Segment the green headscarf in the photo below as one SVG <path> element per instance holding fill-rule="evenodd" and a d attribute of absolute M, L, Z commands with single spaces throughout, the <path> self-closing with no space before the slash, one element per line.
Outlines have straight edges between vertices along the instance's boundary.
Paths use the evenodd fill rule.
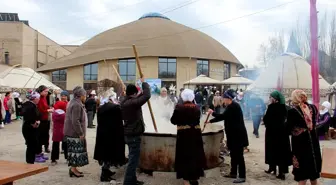
<path fill-rule="evenodd" d="M 285 99 L 283 95 L 278 91 L 273 91 L 270 95 L 271 97 L 275 99 L 281 104 L 285 104 Z"/>

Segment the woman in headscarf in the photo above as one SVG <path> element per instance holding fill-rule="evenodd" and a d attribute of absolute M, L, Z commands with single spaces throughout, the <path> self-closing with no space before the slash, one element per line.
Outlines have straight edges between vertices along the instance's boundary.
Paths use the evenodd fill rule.
<path fill-rule="evenodd" d="M 74 98 L 68 103 L 65 120 L 64 129 L 64 136 L 66 137 L 68 152 L 68 165 L 70 166 L 69 173 L 69 177 L 81 177 L 85 176 L 76 168 L 87 165 L 89 163 L 88 159 L 86 139 L 85 140 L 86 134 L 86 129 L 88 122 L 88 120 L 84 104 L 86 99 L 86 91 L 80 86 L 78 86 L 73 89 Z"/>
<path fill-rule="evenodd" d="M 22 101 L 20 97 L 20 94 L 18 92 L 14 92 L 13 95 L 15 103 L 15 109 L 16 117 L 17 121 L 19 119 L 21 119 L 21 113 L 22 105 Z"/>
<path fill-rule="evenodd" d="M 321 168 L 321 154 L 319 141 L 317 137 L 316 129 L 316 121 L 318 118 L 318 111 L 316 106 L 307 103 L 307 97 L 306 93 L 302 90 L 293 90 L 291 98 L 293 107 L 288 111 L 287 124 L 292 136 L 292 153 L 293 173 L 295 181 L 297 181 L 299 185 L 305 185 L 307 180 L 311 180 L 310 181 L 312 185 L 317 185 L 317 180 L 320 176 Z"/>
<path fill-rule="evenodd" d="M 215 118 L 211 119 L 208 123 L 213 123 L 225 120 L 224 121 L 224 124 L 227 141 L 227 146 L 230 151 L 231 161 L 231 172 L 224 177 L 230 178 L 234 178 L 233 183 L 244 183 L 246 180 L 246 172 L 244 156 L 244 148 L 249 145 L 247 132 L 244 121 L 243 113 L 241 108 L 239 104 L 233 100 L 236 96 L 236 92 L 232 89 L 228 89 L 230 90 L 225 91 L 223 96 L 223 100 L 226 107 L 225 111 L 221 114 L 217 114 L 210 109 L 208 114 L 212 114 Z M 239 173 L 239 178 L 236 177 Z"/>
<path fill-rule="evenodd" d="M 329 112 L 331 105 L 328 101 L 326 101 L 322 103 L 321 108 L 319 114 L 319 120 L 316 127 L 317 127 L 318 136 L 323 136 L 326 138 L 324 139 L 329 139 L 329 133 L 328 135 L 331 120 L 331 116 Z"/>
<path fill-rule="evenodd" d="M 22 131 L 25 141 L 26 147 L 27 145 L 26 154 L 26 162 L 29 164 L 34 164 L 34 162 L 43 162 L 47 161 L 41 156 L 36 154 L 36 150 L 37 151 L 39 146 L 38 137 L 38 129 L 40 122 L 40 114 L 37 105 L 40 99 L 40 94 L 36 92 L 28 92 L 27 97 L 28 101 L 27 101 L 23 104 L 22 111 L 23 120 Z"/>
<path fill-rule="evenodd" d="M 279 91 L 275 91 L 270 94 L 269 100 L 270 102 L 265 115 L 263 119 L 266 128 L 265 135 L 265 163 L 269 165 L 269 169 L 264 172 L 268 173 L 272 173 L 276 174 L 276 168 L 278 165 L 279 171 L 277 178 L 285 180 L 285 174 L 288 173 L 288 166 L 290 166 L 292 161 L 291 157 L 291 153 L 289 137 L 286 130 L 285 123 L 287 115 L 287 111 L 285 103 L 285 98 Z"/>
<path fill-rule="evenodd" d="M 59 158 L 60 148 L 60 142 L 62 142 L 62 151 L 63 149 L 65 159 L 67 159 L 67 149 L 66 142 L 64 142 L 64 131 L 65 115 L 68 102 L 67 99 L 68 95 L 68 91 L 62 91 L 61 94 L 61 101 L 57 101 L 54 106 L 54 110 L 55 110 L 52 115 L 53 127 L 53 133 L 52 140 L 53 142 L 51 155 L 52 165 L 56 165 Z"/>
<path fill-rule="evenodd" d="M 171 123 L 178 126 L 177 127 L 176 156 L 175 157 L 175 168 L 177 179 L 183 179 L 185 185 L 197 185 L 200 177 L 204 176 L 204 168 L 206 167 L 206 163 L 201 130 L 200 125 L 200 111 L 196 104 L 193 103 L 195 96 L 193 91 L 189 89 L 184 89 L 181 95 L 184 104 L 177 104 L 171 118 Z"/>
<path fill-rule="evenodd" d="M 94 152 L 94 159 L 98 161 L 102 168 L 100 179 L 103 182 L 109 182 L 116 179 L 111 177 L 116 173 L 109 170 L 111 166 L 116 166 L 116 167 L 124 165 L 126 163 L 124 134 L 123 124 L 120 105 L 116 102 L 116 97 L 110 96 L 107 102 L 104 102 L 104 104 L 98 108 L 97 119 L 98 120 L 97 125 L 96 142 Z"/>

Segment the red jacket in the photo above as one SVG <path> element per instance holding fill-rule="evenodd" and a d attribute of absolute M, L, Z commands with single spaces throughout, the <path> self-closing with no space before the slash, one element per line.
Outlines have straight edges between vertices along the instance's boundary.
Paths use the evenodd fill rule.
<path fill-rule="evenodd" d="M 44 97 L 42 96 L 41 95 L 40 100 L 37 106 L 41 116 L 41 120 L 46 121 L 44 120 L 48 120 L 48 114 L 49 116 L 48 109 L 50 108 L 47 102 L 47 100 L 45 96 Z"/>
<path fill-rule="evenodd" d="M 8 102 L 10 98 L 9 97 L 5 97 L 4 100 L 4 104 L 3 102 L 5 110 L 9 110 L 8 106 Z"/>

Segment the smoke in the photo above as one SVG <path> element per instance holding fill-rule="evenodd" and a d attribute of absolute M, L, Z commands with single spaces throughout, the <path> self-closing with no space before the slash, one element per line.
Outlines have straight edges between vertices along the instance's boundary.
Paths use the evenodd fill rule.
<path fill-rule="evenodd" d="M 152 96 L 150 100 L 157 127 L 159 133 L 174 134 L 178 133 L 177 132 L 177 127 L 170 122 L 170 119 L 173 114 L 174 108 L 175 108 L 173 103 L 165 104 L 164 101 L 157 96 Z M 145 125 L 145 132 L 148 133 L 155 133 L 155 129 L 154 128 L 152 119 L 149 110 L 147 102 L 142 108 Z M 223 128 L 223 123 L 221 122 L 217 124 L 208 124 L 205 129 L 204 132 L 216 132 Z M 200 125 L 202 129 L 206 118 L 205 114 L 201 118 Z"/>

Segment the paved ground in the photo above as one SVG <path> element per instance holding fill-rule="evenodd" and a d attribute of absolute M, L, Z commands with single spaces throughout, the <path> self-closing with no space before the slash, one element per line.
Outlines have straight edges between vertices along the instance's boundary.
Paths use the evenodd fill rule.
<path fill-rule="evenodd" d="M 64 159 L 60 159 L 58 166 L 50 166 L 48 172 L 47 172 L 17 181 L 15 184 L 20 185 L 40 185 L 44 184 L 57 185 L 70 185 L 68 184 L 77 185 L 90 185 L 105 184 L 99 182 L 100 169 L 98 163 L 92 159 L 95 140 L 95 129 L 90 129 L 87 136 L 90 161 L 90 164 L 82 169 L 81 170 L 85 173 L 85 177 L 77 179 L 68 177 L 68 169 Z M 287 175 L 287 181 L 282 181 L 278 180 L 274 177 L 263 172 L 267 167 L 264 163 L 264 127 L 261 126 L 260 131 L 261 135 L 259 139 L 252 137 L 252 124 L 247 121 L 247 126 L 250 139 L 250 153 L 245 154 L 245 157 L 247 169 L 247 181 L 246 185 L 283 185 L 287 184 L 294 185 L 295 183 L 291 174 Z M 25 149 L 24 140 L 21 133 L 21 122 L 17 121 L 0 130 L 0 160 L 7 160 L 25 162 Z M 152 177 L 150 177 L 144 174 L 140 174 L 139 179 L 144 181 L 148 184 L 155 185 L 178 185 L 183 183 L 175 179 L 173 174 L 162 174 Z M 209 185 L 231 184 L 231 180 L 220 176 L 201 179 L 200 184 Z M 336 148 L 336 140 L 332 141 L 321 142 L 321 147 L 332 147 Z M 122 182 L 124 168 L 121 168 L 116 175 L 117 180 Z M 321 184 L 336 184 L 335 181 L 329 183 L 321 178 Z M 228 172 L 228 165 L 226 164 L 221 170 Z M 229 162 L 229 157 L 226 157 L 225 163 Z M 50 161 L 49 161 L 43 165 L 50 165 Z"/>

